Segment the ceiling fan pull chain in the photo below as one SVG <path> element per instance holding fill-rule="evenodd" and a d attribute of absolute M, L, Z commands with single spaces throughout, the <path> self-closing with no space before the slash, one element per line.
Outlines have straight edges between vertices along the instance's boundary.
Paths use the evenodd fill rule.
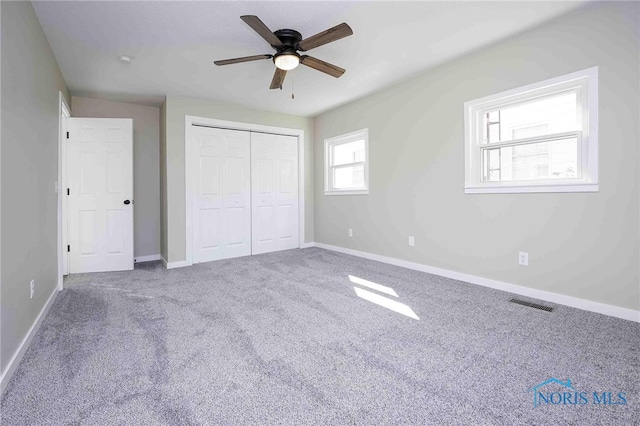
<path fill-rule="evenodd" d="M 291 81 L 292 85 L 291 83 L 292 87 L 292 94 L 291 96 L 292 100 L 295 99 L 294 90 L 294 80 L 292 79 Z"/>

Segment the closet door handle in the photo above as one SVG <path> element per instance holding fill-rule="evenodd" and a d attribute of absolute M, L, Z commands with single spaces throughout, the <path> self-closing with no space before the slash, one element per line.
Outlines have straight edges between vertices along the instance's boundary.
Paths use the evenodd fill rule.
<path fill-rule="evenodd" d="M 129 200 L 125 200 L 124 203 L 126 205 L 128 205 L 132 202 Z"/>

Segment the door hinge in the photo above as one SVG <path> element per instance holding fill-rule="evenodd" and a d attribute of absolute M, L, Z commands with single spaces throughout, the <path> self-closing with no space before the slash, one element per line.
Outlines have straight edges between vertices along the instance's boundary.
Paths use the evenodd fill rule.
<path fill-rule="evenodd" d="M 69 133 L 67 130 L 66 134 L 66 138 L 69 139 Z"/>
<path fill-rule="evenodd" d="M 70 252 L 70 245 L 67 246 L 67 251 Z"/>
<path fill-rule="evenodd" d="M 70 195 L 70 190 L 71 189 L 67 188 L 67 195 Z"/>

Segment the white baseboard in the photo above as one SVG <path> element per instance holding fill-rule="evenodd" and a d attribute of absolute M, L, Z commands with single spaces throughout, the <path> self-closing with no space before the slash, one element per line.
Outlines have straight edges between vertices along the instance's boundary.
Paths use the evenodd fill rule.
<path fill-rule="evenodd" d="M 162 260 L 163 263 L 167 270 L 168 269 L 172 269 L 190 266 L 194 265 L 193 264 L 186 261 L 172 262 L 167 262 L 161 255 L 157 255 L 159 259 L 149 259 L 152 260 Z M 309 242 L 311 243 L 305 243 L 301 244 L 300 248 L 306 248 L 315 247 L 315 243 L 313 242 Z M 140 258 L 136 258 L 136 260 L 138 259 Z"/>
<path fill-rule="evenodd" d="M 186 261 L 172 262 L 167 262 L 162 256 L 161 259 L 166 269 L 172 269 L 190 266 L 193 264 Z"/>
<path fill-rule="evenodd" d="M 5 370 L 0 377 L 0 396 L 4 392 L 7 386 L 32 340 L 40 327 L 43 320 L 46 316 L 59 291 L 57 285 L 53 290 L 51 294 L 35 321 L 22 341 L 20 345 L 9 362 Z"/>
<path fill-rule="evenodd" d="M 546 291 L 531 288 L 509 283 L 454 271 L 370 253 L 316 242 L 312 246 L 365 258 L 410 269 L 424 272 L 508 292 L 550 302 L 636 322 L 640 322 L 640 311 L 615 306 Z"/>
<path fill-rule="evenodd" d="M 134 262 L 138 263 L 154 261 L 162 260 L 162 256 L 159 254 L 154 254 L 156 255 L 151 255 L 141 256 L 135 257 Z"/>

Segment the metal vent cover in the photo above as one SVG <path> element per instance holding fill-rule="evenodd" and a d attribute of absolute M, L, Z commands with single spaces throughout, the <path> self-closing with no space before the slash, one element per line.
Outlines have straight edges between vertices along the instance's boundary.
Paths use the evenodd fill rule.
<path fill-rule="evenodd" d="M 513 298 L 509 300 L 509 302 L 525 306 L 544 311 L 548 312 L 552 312 L 555 308 L 530 302 L 514 298 Z"/>

